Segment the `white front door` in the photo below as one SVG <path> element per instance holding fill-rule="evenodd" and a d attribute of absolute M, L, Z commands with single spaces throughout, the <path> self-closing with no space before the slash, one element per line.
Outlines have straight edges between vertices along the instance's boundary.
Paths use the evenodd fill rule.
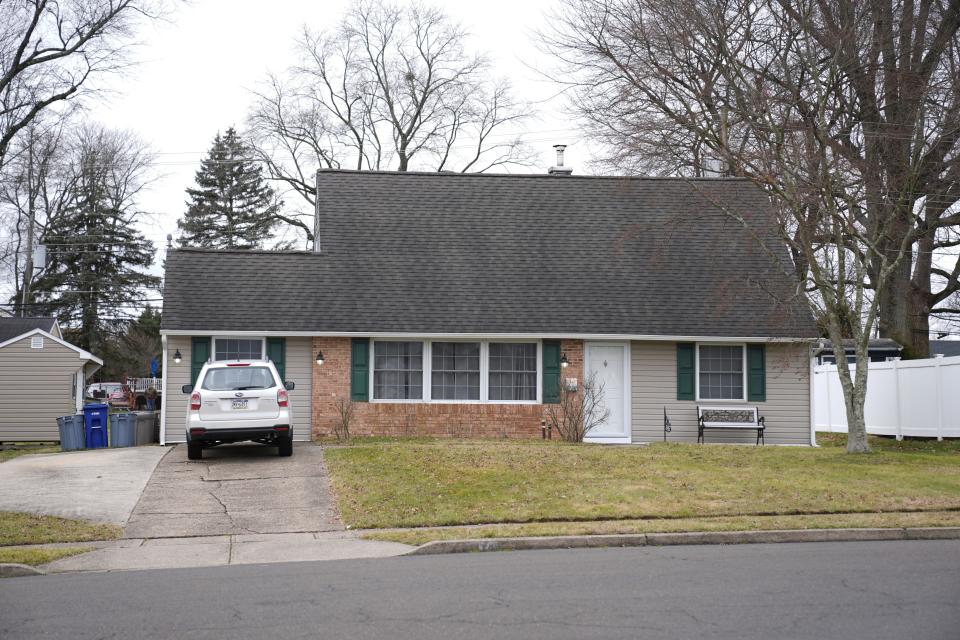
<path fill-rule="evenodd" d="M 622 343 L 587 342 L 585 346 L 585 369 L 584 382 L 589 381 L 592 375 L 597 386 L 603 389 L 602 405 L 610 412 L 606 421 L 589 432 L 586 437 L 587 441 L 618 443 L 629 443 L 631 439 L 629 413 L 628 381 L 629 377 L 629 345 Z"/>

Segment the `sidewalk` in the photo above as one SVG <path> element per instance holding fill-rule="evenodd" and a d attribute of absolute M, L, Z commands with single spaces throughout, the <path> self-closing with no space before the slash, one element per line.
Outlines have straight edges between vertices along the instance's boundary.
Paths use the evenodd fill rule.
<path fill-rule="evenodd" d="M 355 532 L 320 532 L 310 533 L 249 534 L 150 539 L 130 538 L 111 541 L 35 546 L 92 546 L 94 551 L 57 560 L 39 568 L 48 573 L 224 566 L 228 565 L 388 557 L 406 553 L 415 548 L 401 543 L 360 540 Z"/>

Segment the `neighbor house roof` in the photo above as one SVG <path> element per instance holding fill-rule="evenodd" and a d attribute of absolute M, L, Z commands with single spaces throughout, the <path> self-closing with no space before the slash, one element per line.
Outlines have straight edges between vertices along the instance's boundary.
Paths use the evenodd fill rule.
<path fill-rule="evenodd" d="M 0 317 L 0 343 L 5 342 L 35 329 L 40 329 L 48 333 L 53 333 L 57 322 L 56 318 L 50 317 Z"/>
<path fill-rule="evenodd" d="M 939 354 L 948 357 L 960 355 L 960 340 L 944 340 L 930 340 L 930 352 L 931 356 Z"/>
<path fill-rule="evenodd" d="M 816 337 L 810 309 L 800 293 L 789 255 L 779 238 L 766 194 L 745 180 L 329 171 L 318 174 L 317 253 L 172 250 L 167 254 L 162 327 L 164 331 L 273 331 L 277 332 L 567 334 L 771 337 Z"/>

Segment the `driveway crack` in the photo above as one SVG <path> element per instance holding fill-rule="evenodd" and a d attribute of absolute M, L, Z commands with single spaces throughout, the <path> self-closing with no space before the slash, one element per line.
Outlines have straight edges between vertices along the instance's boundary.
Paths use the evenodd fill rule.
<path fill-rule="evenodd" d="M 262 532 L 252 530 L 248 528 L 240 526 L 235 520 L 232 514 L 230 513 L 228 508 L 221 498 L 214 493 L 214 489 L 212 489 L 207 492 L 219 503 L 223 510 L 224 516 L 225 514 L 235 528 L 247 533 L 258 534 Z M 217 488 L 220 488 L 219 483 Z"/>

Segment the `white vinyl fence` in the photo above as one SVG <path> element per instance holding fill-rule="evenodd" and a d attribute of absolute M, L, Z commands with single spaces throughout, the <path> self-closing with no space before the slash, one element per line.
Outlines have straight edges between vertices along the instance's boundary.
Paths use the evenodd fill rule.
<path fill-rule="evenodd" d="M 865 419 L 868 433 L 882 435 L 934 437 L 960 437 L 960 356 L 904 361 L 870 362 L 869 368 L 865 412 Z M 836 365 L 821 365 L 814 368 L 814 415 L 816 430 L 845 433 L 847 429 L 845 405 Z"/>

